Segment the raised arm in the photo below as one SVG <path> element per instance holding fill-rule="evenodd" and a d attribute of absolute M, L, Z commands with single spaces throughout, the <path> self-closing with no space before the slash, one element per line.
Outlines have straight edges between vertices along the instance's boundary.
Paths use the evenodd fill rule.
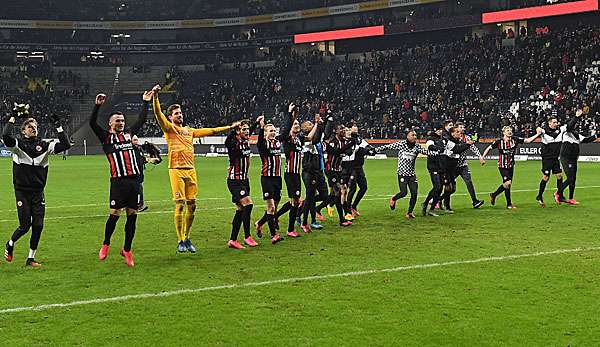
<path fill-rule="evenodd" d="M 539 128 L 537 128 L 536 132 L 537 133 L 532 136 L 528 138 L 525 138 L 523 142 L 527 144 L 531 143 L 532 142 L 543 133 L 543 129 Z"/>
<path fill-rule="evenodd" d="M 71 144 L 68 135 L 64 131 L 60 119 L 57 115 L 52 115 L 52 119 L 53 119 L 59 141 L 59 143 L 54 142 L 50 144 L 50 152 L 57 154 L 62 152 L 71 148 Z"/>
<path fill-rule="evenodd" d="M 482 155 L 483 160 L 481 161 L 480 159 L 480 162 L 482 166 L 485 165 L 485 158 L 493 148 L 493 146 L 492 145 L 488 145 L 490 146 L 486 147 Z"/>
<path fill-rule="evenodd" d="M 102 128 L 98 123 L 99 110 L 106 100 L 106 94 L 98 94 L 95 99 L 95 105 L 90 118 L 89 123 L 90 127 L 98 138 L 102 142 L 106 136 L 107 131 Z"/>
<path fill-rule="evenodd" d="M 10 148 L 14 148 L 17 144 L 17 140 L 13 137 L 14 127 L 16 120 L 14 116 L 11 116 L 8 122 L 4 128 L 3 131 L 2 136 L 2 140 L 6 146 L 6 147 Z"/>
<path fill-rule="evenodd" d="M 375 151 L 379 153 L 380 152 L 387 150 L 400 150 L 402 141 L 399 141 L 397 142 L 375 148 Z"/>
<path fill-rule="evenodd" d="M 202 137 L 218 135 L 219 134 L 228 131 L 232 129 L 231 125 L 227 126 L 212 128 L 207 128 L 191 129 L 194 138 L 198 138 Z"/>
<path fill-rule="evenodd" d="M 315 123 L 313 127 L 306 137 L 307 140 L 311 141 L 311 143 L 315 143 L 313 141 L 318 132 L 319 124 L 321 123 L 321 119 L 320 115 L 316 115 L 315 118 Z"/>
<path fill-rule="evenodd" d="M 291 103 L 288 108 L 288 117 L 284 118 L 283 125 L 281 129 L 281 134 L 286 139 L 290 137 L 291 135 L 291 129 L 295 119 L 295 104 Z"/>
<path fill-rule="evenodd" d="M 156 85 L 152 90 L 153 94 L 153 111 L 158 124 L 162 131 L 166 133 L 173 129 L 173 125 L 162 112 L 160 102 L 158 97 L 158 93 L 160 90 L 160 86 Z"/>
<path fill-rule="evenodd" d="M 143 102 L 138 118 L 135 123 L 131 126 L 130 131 L 132 135 L 134 135 L 138 133 L 146 121 L 147 120 L 148 108 L 149 103 L 152 101 L 153 91 L 145 91 L 143 95 Z"/>

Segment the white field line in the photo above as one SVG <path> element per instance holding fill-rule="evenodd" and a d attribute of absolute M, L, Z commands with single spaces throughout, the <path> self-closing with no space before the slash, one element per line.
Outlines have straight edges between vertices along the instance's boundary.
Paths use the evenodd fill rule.
<path fill-rule="evenodd" d="M 407 271 L 471 264 L 506 261 L 518 259 L 554 255 L 577 253 L 600 250 L 600 246 L 583 248 L 563 249 L 551 251 L 501 256 L 494 256 L 468 260 L 459 260 L 436 263 L 410 265 L 391 268 L 367 270 L 301 277 L 296 277 L 258 282 L 252 282 L 195 288 L 191 289 L 183 289 L 150 293 L 144 293 L 110 297 L 82 300 L 60 303 L 48 304 L 0 309 L 0 314 L 7 314 L 20 312 L 37 311 L 41 311 L 53 309 L 106 303 L 169 297 L 178 295 L 193 294 L 228 289 L 269 286 L 272 285 L 325 280 L 337 278 L 354 277 L 383 273 L 393 273 Z"/>
<path fill-rule="evenodd" d="M 51 209 L 66 209 L 74 207 L 88 207 L 107 206 L 107 203 L 97 203 L 95 204 L 64 205 L 58 206 L 46 206 L 46 210 Z M 392 194 L 391 192 L 390 195 L 371 195 L 367 194 L 361 201 L 365 201 L 380 200 L 388 199 Z M 229 200 L 229 198 L 223 197 L 215 197 L 213 198 L 205 198 L 197 199 L 197 201 L 206 201 L 225 200 Z M 164 200 L 149 200 L 145 202 L 152 203 L 160 203 L 173 202 L 173 199 L 168 199 Z M 511 190 L 512 193 L 533 192 L 538 191 L 538 189 L 527 189 L 523 190 Z M 600 188 L 600 186 L 584 186 L 580 187 L 577 187 L 577 189 L 595 189 Z M 0 210 L 0 213 L 12 212 L 16 212 L 16 209 L 12 209 L 8 210 Z M 467 193 L 456 193 L 452 196 L 467 196 Z M 491 191 L 487 192 L 478 192 L 478 194 L 488 194 L 493 192 Z M 418 197 L 425 197 L 428 195 L 418 195 Z M 199 210 L 214 210 L 212 209 L 205 209 L 199 208 Z M 219 209 L 225 209 L 223 208 L 216 208 Z"/>

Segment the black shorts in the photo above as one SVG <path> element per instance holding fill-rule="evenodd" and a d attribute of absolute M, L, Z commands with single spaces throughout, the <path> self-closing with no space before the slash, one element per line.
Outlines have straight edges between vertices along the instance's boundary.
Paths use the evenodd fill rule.
<path fill-rule="evenodd" d="M 280 176 L 261 176 L 261 184 L 263 195 L 263 200 L 267 200 L 272 199 L 276 201 L 281 201 L 282 180 Z"/>
<path fill-rule="evenodd" d="M 15 190 L 15 195 L 17 210 L 19 217 L 20 222 L 22 217 L 28 221 L 33 220 L 34 225 L 36 221 L 42 223 L 45 215 L 45 199 L 43 191 L 35 191 Z"/>
<path fill-rule="evenodd" d="M 341 184 L 341 172 L 335 171 L 328 171 L 327 173 L 326 171 L 327 180 L 329 187 L 332 187 Z"/>
<path fill-rule="evenodd" d="M 227 179 L 227 185 L 232 197 L 232 202 L 237 204 L 244 198 L 250 195 L 250 185 L 248 179 L 243 180 L 239 180 Z"/>
<path fill-rule="evenodd" d="M 546 159 L 542 158 L 542 170 L 541 170 L 544 175 L 548 176 L 551 174 L 557 174 L 562 172 L 561 166 L 558 158 L 554 158 Z"/>
<path fill-rule="evenodd" d="M 342 170 L 340 177 L 340 183 L 343 184 L 348 184 L 351 178 L 353 169 L 351 168 L 346 168 Z"/>
<path fill-rule="evenodd" d="M 286 173 L 285 172 L 284 177 L 289 198 L 300 198 L 301 194 L 301 174 Z"/>
<path fill-rule="evenodd" d="M 111 179 L 110 192 L 110 209 L 116 209 L 129 208 L 137 210 L 141 201 L 140 188 L 140 184 L 137 176 L 129 177 Z"/>
<path fill-rule="evenodd" d="M 499 168 L 499 171 L 503 181 L 503 183 L 508 181 L 512 181 L 514 173 L 514 167 L 510 168 Z"/>

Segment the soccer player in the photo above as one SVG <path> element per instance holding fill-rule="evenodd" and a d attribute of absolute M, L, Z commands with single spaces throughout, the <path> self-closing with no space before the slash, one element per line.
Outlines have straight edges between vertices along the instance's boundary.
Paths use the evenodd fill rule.
<path fill-rule="evenodd" d="M 304 139 L 304 134 L 301 133 L 300 125 L 297 119 L 298 108 L 292 102 L 288 109 L 288 117 L 285 121 L 281 131 L 280 138 L 286 159 L 286 165 L 284 174 L 284 178 L 288 195 L 290 201 L 283 205 L 281 209 L 277 214 L 278 217 L 289 210 L 289 218 L 288 223 L 287 236 L 295 238 L 300 235 L 295 231 L 294 224 L 298 216 L 298 210 L 300 205 L 301 189 L 301 174 L 302 154 Z M 306 232 L 310 232 L 309 228 L 303 229 Z"/>
<path fill-rule="evenodd" d="M 330 188 L 329 201 L 323 201 L 317 208 L 317 213 L 320 214 L 321 209 L 325 206 L 331 203 L 335 204 L 339 220 L 339 225 L 345 227 L 351 226 L 352 222 L 346 219 L 344 214 L 343 205 L 345 198 L 347 186 L 342 177 L 342 157 L 350 151 L 354 143 L 351 139 L 347 138 L 347 134 L 345 126 L 341 124 L 334 124 L 332 120 L 328 120 L 327 127 L 325 133 L 325 150 L 328 155 L 325 166 L 326 174 L 328 178 L 328 183 Z M 334 127 L 336 133 L 330 138 L 329 134 Z"/>
<path fill-rule="evenodd" d="M 562 174 L 562 170 L 560 165 L 559 158 L 562 142 L 562 135 L 566 128 L 560 128 L 558 120 L 555 116 L 551 116 L 543 127 L 538 129 L 538 133 L 541 128 L 542 138 L 542 146 L 541 150 L 542 162 L 542 178 L 539 185 L 539 189 L 536 200 L 541 207 L 545 207 L 546 205 L 543 196 L 546 186 L 551 174 L 555 175 L 557 179 L 557 189 L 561 188 L 563 181 Z"/>
<path fill-rule="evenodd" d="M 58 135 L 59 143 L 42 141 L 38 136 L 38 122 L 33 118 L 26 118 L 21 125 L 21 138 L 17 139 L 13 135 L 17 117 L 25 114 L 23 109 L 19 106 L 14 109 L 2 134 L 2 139 L 6 147 L 12 152 L 13 166 L 13 180 L 19 225 L 6 244 L 4 256 L 7 262 L 12 262 L 15 243 L 31 229 L 30 246 L 29 252 L 25 265 L 31 267 L 41 267 L 40 263 L 35 260 L 36 253 L 42 233 L 45 214 L 45 203 L 44 190 L 47 180 L 49 160 L 49 155 L 63 152 L 71 147 L 68 137 L 65 133 L 57 116 L 52 116 Z"/>
<path fill-rule="evenodd" d="M 227 185 L 232 197 L 232 201 L 236 206 L 236 211 L 232 223 L 232 230 L 228 246 L 229 248 L 242 249 L 246 248 L 237 241 L 237 240 L 242 223 L 244 227 L 244 240 L 245 244 L 251 247 L 255 247 L 259 244 L 251 237 L 250 230 L 251 213 L 253 206 L 253 202 L 250 196 L 250 185 L 248 177 L 248 172 L 250 164 L 251 149 L 249 143 L 249 136 L 257 125 L 257 123 L 253 124 L 251 129 L 248 121 L 242 121 L 233 124 L 234 129 L 229 134 L 226 139 L 225 144 L 228 151 L 229 161 Z"/>
<path fill-rule="evenodd" d="M 417 136 L 415 130 L 411 130 L 407 133 L 406 140 L 404 140 L 376 148 L 375 152 L 381 152 L 389 149 L 398 151 L 398 161 L 397 172 L 400 191 L 390 198 L 389 205 L 391 210 L 395 209 L 397 200 L 405 197 L 410 189 L 410 195 L 409 207 L 405 217 L 408 221 L 415 218 L 413 211 L 417 200 L 418 184 L 415 167 L 415 162 L 418 154 L 429 155 L 430 151 L 422 147 L 416 142 Z"/>
<path fill-rule="evenodd" d="M 302 177 L 306 190 L 306 199 L 304 203 L 302 222 L 303 230 L 308 224 L 308 214 L 311 214 L 311 223 L 309 227 L 312 229 L 322 229 L 322 225 L 316 220 L 316 203 L 319 198 L 322 201 L 328 201 L 328 189 L 324 174 L 324 169 L 325 165 L 323 143 L 322 144 L 323 130 L 323 121 L 318 113 L 315 117 L 315 122 L 305 121 L 301 126 L 304 133 L 308 135 L 314 130 L 314 134 L 311 139 L 305 142 L 304 147 L 302 169 Z M 306 139 L 310 138 L 307 135 Z"/>
<path fill-rule="evenodd" d="M 496 201 L 497 196 L 504 192 L 508 209 L 514 209 L 517 207 L 512 204 L 511 195 L 511 189 L 515 163 L 514 158 L 517 146 L 523 143 L 532 143 L 541 133 L 540 128 L 534 136 L 525 139 L 513 136 L 512 128 L 509 125 L 502 128 L 503 135 L 502 139 L 498 139 L 484 150 L 482 157 L 485 158 L 492 149 L 497 149 L 499 152 L 498 167 L 503 183 L 498 187 L 496 191 L 490 194 L 490 202 L 493 207 Z M 485 160 L 481 161 L 481 165 L 485 165 Z"/>
<path fill-rule="evenodd" d="M 576 111 L 576 116 L 567 123 L 565 132 L 563 134 L 562 145 L 560 155 L 561 163 L 567 177 L 566 179 L 555 194 L 555 199 L 557 203 L 562 202 L 573 205 L 579 204 L 574 198 L 574 194 L 575 190 L 577 173 L 577 163 L 580 151 L 579 144 L 593 142 L 599 137 L 597 133 L 594 129 L 589 137 L 585 137 L 577 132 L 577 122 L 584 113 L 581 109 Z M 569 186 L 569 198 L 565 199 L 564 194 L 564 190 Z"/>
<path fill-rule="evenodd" d="M 443 189 L 443 181 L 445 177 L 444 171 L 446 167 L 446 157 L 443 152 L 446 146 L 446 141 L 443 137 L 444 129 L 442 123 L 434 125 L 433 130 L 428 136 L 425 148 L 429 150 L 430 154 L 427 159 L 427 167 L 432 185 L 432 187 L 422 205 L 422 212 L 424 216 L 429 215 L 429 216 L 438 217 L 439 215 L 435 213 L 435 207 L 440 200 Z M 431 208 L 428 209 L 429 203 L 431 203 Z"/>
<path fill-rule="evenodd" d="M 353 218 L 361 215 L 358 210 L 358 205 L 366 193 L 368 188 L 367 178 L 364 169 L 365 157 L 370 154 L 374 154 L 375 150 L 368 142 L 361 137 L 358 132 L 359 130 L 357 125 L 355 122 L 350 129 L 353 135 L 356 139 L 356 143 L 353 148 L 353 152 L 349 157 L 351 164 L 351 172 L 348 183 L 348 196 L 346 204 Z"/>
<path fill-rule="evenodd" d="M 214 128 L 193 128 L 184 126 L 184 115 L 180 105 L 176 104 L 170 105 L 167 110 L 167 117 L 163 114 L 158 96 L 161 86 L 157 85 L 152 88 L 153 96 L 153 111 L 158 124 L 163 132 L 168 146 L 168 165 L 171 188 L 175 204 L 174 221 L 178 242 L 177 251 L 181 253 L 187 252 L 196 253 L 196 248 L 190 240 L 190 234 L 195 215 L 197 194 L 197 179 L 195 167 L 193 139 L 215 135 L 232 129 L 234 125 Z"/>
<path fill-rule="evenodd" d="M 448 135 L 445 142 L 445 149 L 444 153 L 446 157 L 445 178 L 445 185 L 442 200 L 443 210 L 447 213 L 454 213 L 450 203 L 452 194 L 456 191 L 456 179 L 458 176 L 458 164 L 461 153 L 462 153 L 469 149 L 473 143 L 470 139 L 466 139 L 466 142 L 461 142 L 462 134 L 458 127 L 453 126 L 447 129 Z"/>
<path fill-rule="evenodd" d="M 130 267 L 134 266 L 133 254 L 131 250 L 136 228 L 137 214 L 140 202 L 140 185 L 138 181 L 141 171 L 133 145 L 132 138 L 141 128 L 147 119 L 148 105 L 154 93 L 146 91 L 143 96 L 143 104 L 138 119 L 129 129 L 125 129 L 125 116 L 120 112 L 112 112 L 109 117 L 108 130 L 103 129 L 98 123 L 99 110 L 106 100 L 106 94 L 98 94 L 95 99 L 95 106 L 89 121 L 89 125 L 100 141 L 109 163 L 111 179 L 109 202 L 110 213 L 105 226 L 105 237 L 98 256 L 100 261 L 104 261 L 108 256 L 111 239 L 122 210 L 126 210 L 127 220 L 125 226 L 125 239 L 124 246 L 120 253 L 125 259 L 126 264 Z"/>
<path fill-rule="evenodd" d="M 283 239 L 277 233 L 275 218 L 278 204 L 281 199 L 282 182 L 281 175 L 281 154 L 282 146 L 280 141 L 277 137 L 275 126 L 271 123 L 266 123 L 263 115 L 256 120 L 260 125 L 257 144 L 262 163 L 261 176 L 261 185 L 263 193 L 263 198 L 266 203 L 266 209 L 265 213 L 261 219 L 255 223 L 258 238 L 262 238 L 262 227 L 266 222 L 269 227 L 272 244 L 275 244 Z"/>
<path fill-rule="evenodd" d="M 471 172 L 468 166 L 467 153 L 469 151 L 465 151 L 460 154 L 457 167 L 457 174 L 462 177 L 472 201 L 472 206 L 476 209 L 480 207 L 484 204 L 484 201 L 477 198 L 474 186 L 471 175 Z M 464 142 L 471 140 L 470 137 L 465 134 L 465 124 L 462 122 L 457 122 L 456 125 L 461 133 L 461 141 Z M 474 144 L 470 144 L 469 150 L 479 158 L 480 163 L 484 160 L 479 150 Z"/>

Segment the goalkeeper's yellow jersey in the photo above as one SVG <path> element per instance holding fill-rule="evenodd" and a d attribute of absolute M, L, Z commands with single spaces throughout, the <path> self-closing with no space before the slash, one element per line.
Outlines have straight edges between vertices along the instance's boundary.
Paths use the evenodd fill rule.
<path fill-rule="evenodd" d="M 168 147 L 168 169 L 191 169 L 195 168 L 194 161 L 194 152 L 193 139 L 217 134 L 231 129 L 231 126 L 212 128 L 201 128 L 197 129 L 188 127 L 182 127 L 174 124 L 162 113 L 159 98 L 155 95 L 153 99 L 153 110 L 157 121 L 164 134 Z"/>

